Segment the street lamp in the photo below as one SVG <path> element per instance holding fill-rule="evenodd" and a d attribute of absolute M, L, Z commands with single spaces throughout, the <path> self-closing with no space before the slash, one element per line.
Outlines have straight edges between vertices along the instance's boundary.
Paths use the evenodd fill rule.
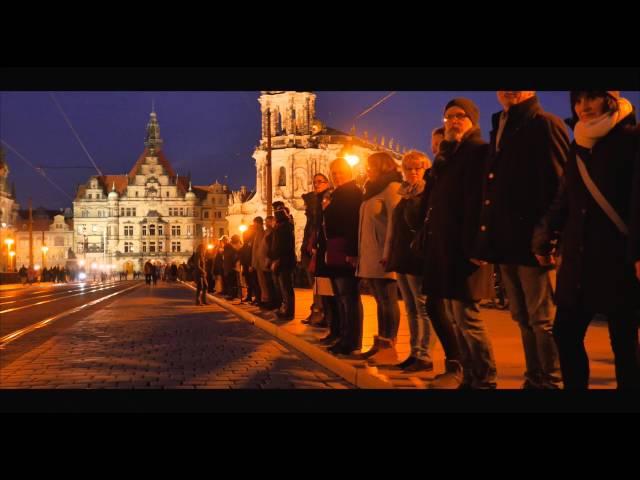
<path fill-rule="evenodd" d="M 344 156 L 345 159 L 350 166 L 353 167 L 359 163 L 360 162 L 360 158 L 356 155 L 352 154 L 348 154 Z"/>
<path fill-rule="evenodd" d="M 8 253 L 9 257 L 9 261 L 8 270 L 11 271 L 12 271 L 11 267 L 13 262 L 13 257 L 15 257 L 16 253 L 15 251 L 11 251 Z"/>
<path fill-rule="evenodd" d="M 5 241 L 7 248 L 8 254 L 7 252 L 8 258 L 8 263 L 9 261 L 8 267 L 8 271 L 12 271 L 12 257 L 15 256 L 15 251 L 14 253 L 11 249 L 12 244 L 13 246 L 14 240 L 11 238 L 6 238 Z"/>

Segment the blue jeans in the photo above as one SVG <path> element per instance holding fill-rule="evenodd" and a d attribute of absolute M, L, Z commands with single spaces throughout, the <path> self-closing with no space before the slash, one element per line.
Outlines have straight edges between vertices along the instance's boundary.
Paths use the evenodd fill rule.
<path fill-rule="evenodd" d="M 397 336 L 399 326 L 400 314 L 398 302 L 397 283 L 394 279 L 374 279 L 370 278 L 368 280 L 377 305 L 378 331 L 378 336 L 395 341 Z"/>
<path fill-rule="evenodd" d="M 431 335 L 431 323 L 426 306 L 426 295 L 422 293 L 422 277 L 409 274 L 403 274 L 397 273 L 397 283 L 403 298 L 408 319 L 410 334 L 411 352 L 411 356 L 427 362 L 431 362 L 430 348 L 434 347 L 435 341 L 435 335 Z"/>
<path fill-rule="evenodd" d="M 447 314 L 452 321 L 457 335 L 465 377 L 465 382 L 469 383 L 472 388 L 496 388 L 497 371 L 492 347 L 484 324 L 479 315 L 479 307 L 477 302 L 445 299 L 444 303 Z"/>
<path fill-rule="evenodd" d="M 553 323 L 555 312 L 550 275 L 549 271 L 542 267 L 533 267 L 517 265 L 507 265 L 501 264 L 500 268 L 509 303 L 509 307 L 512 317 L 520 327 L 526 363 L 525 379 L 528 383 L 535 387 L 558 388 L 561 381 L 558 352 L 553 336 Z"/>

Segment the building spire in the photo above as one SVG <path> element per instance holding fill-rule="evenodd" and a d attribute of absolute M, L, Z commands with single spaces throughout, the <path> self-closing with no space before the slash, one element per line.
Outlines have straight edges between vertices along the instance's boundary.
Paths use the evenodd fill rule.
<path fill-rule="evenodd" d="M 155 150 L 160 150 L 163 142 L 160 136 L 160 128 L 155 111 L 154 105 L 152 100 L 152 111 L 150 114 L 150 119 L 147 125 L 146 129 L 145 146 L 149 148 L 152 152 Z"/>

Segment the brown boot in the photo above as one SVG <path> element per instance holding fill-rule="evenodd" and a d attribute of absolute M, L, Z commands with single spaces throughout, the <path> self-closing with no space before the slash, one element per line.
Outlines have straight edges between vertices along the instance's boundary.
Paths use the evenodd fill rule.
<path fill-rule="evenodd" d="M 462 366 L 458 361 L 452 360 L 445 360 L 445 373 L 436 376 L 434 380 L 430 383 L 428 388 L 433 389 L 457 389 L 461 387 L 463 380 L 463 370 Z"/>
<path fill-rule="evenodd" d="M 376 354 L 368 358 L 367 363 L 370 365 L 382 366 L 380 365 L 394 365 L 399 363 L 398 357 L 394 342 L 390 339 L 379 337 L 379 348 Z"/>

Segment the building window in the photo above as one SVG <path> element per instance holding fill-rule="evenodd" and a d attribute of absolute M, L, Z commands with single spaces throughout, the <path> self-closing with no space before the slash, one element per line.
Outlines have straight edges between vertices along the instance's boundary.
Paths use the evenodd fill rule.
<path fill-rule="evenodd" d="M 125 209 L 123 208 L 121 208 L 121 214 L 120 214 L 123 218 L 125 215 Z"/>
<path fill-rule="evenodd" d="M 209 219 L 209 212 L 208 210 L 204 210 L 203 213 L 203 219 Z"/>
<path fill-rule="evenodd" d="M 160 252 L 160 253 L 164 251 L 163 245 L 163 241 L 158 241 L 158 252 Z"/>
<path fill-rule="evenodd" d="M 164 230 L 163 225 L 158 225 L 158 235 L 164 235 Z"/>
<path fill-rule="evenodd" d="M 102 217 L 102 211 L 99 210 L 97 213 L 98 213 L 98 217 Z"/>
<path fill-rule="evenodd" d="M 126 215 L 127 217 L 131 216 L 131 210 L 132 209 L 128 208 L 126 210 Z"/>
<path fill-rule="evenodd" d="M 151 253 L 155 253 L 156 249 L 156 243 L 154 242 L 149 242 L 149 252 Z"/>
<path fill-rule="evenodd" d="M 155 225 L 149 225 L 149 235 L 151 236 L 155 236 Z"/>
<path fill-rule="evenodd" d="M 184 216 L 184 209 L 182 208 L 179 209 L 179 214 L 180 216 Z"/>
<path fill-rule="evenodd" d="M 142 236 L 146 236 L 147 234 L 147 227 L 146 225 L 142 225 Z"/>
<path fill-rule="evenodd" d="M 225 233 L 223 228 L 219 228 L 219 236 L 222 237 Z"/>
<path fill-rule="evenodd" d="M 191 225 L 187 225 L 187 235 L 190 236 L 191 234 Z"/>
<path fill-rule="evenodd" d="M 177 242 L 171 242 L 171 251 L 175 253 L 176 252 L 180 252 L 181 250 L 181 246 L 179 241 L 175 241 Z"/>
<path fill-rule="evenodd" d="M 280 167 L 279 174 L 278 186 L 286 186 L 286 171 L 285 167 Z"/>
<path fill-rule="evenodd" d="M 133 242 L 124 242 L 124 252 L 127 253 L 132 253 L 133 251 Z"/>
<path fill-rule="evenodd" d="M 90 199 L 92 199 L 92 194 L 87 194 L 87 198 Z"/>
<path fill-rule="evenodd" d="M 180 236 L 181 234 L 181 229 L 180 225 L 172 225 L 171 230 L 172 237 L 173 236 Z"/>
<path fill-rule="evenodd" d="M 133 236 L 133 226 L 125 226 L 124 229 L 124 236 Z"/>
<path fill-rule="evenodd" d="M 169 191 L 166 191 L 166 196 L 168 199 L 169 195 Z"/>
<path fill-rule="evenodd" d="M 142 252 L 145 253 L 147 252 L 147 246 L 146 242 L 142 242 Z"/>
<path fill-rule="evenodd" d="M 137 190 L 135 193 L 135 197 L 138 197 L 139 196 L 139 192 Z"/>

